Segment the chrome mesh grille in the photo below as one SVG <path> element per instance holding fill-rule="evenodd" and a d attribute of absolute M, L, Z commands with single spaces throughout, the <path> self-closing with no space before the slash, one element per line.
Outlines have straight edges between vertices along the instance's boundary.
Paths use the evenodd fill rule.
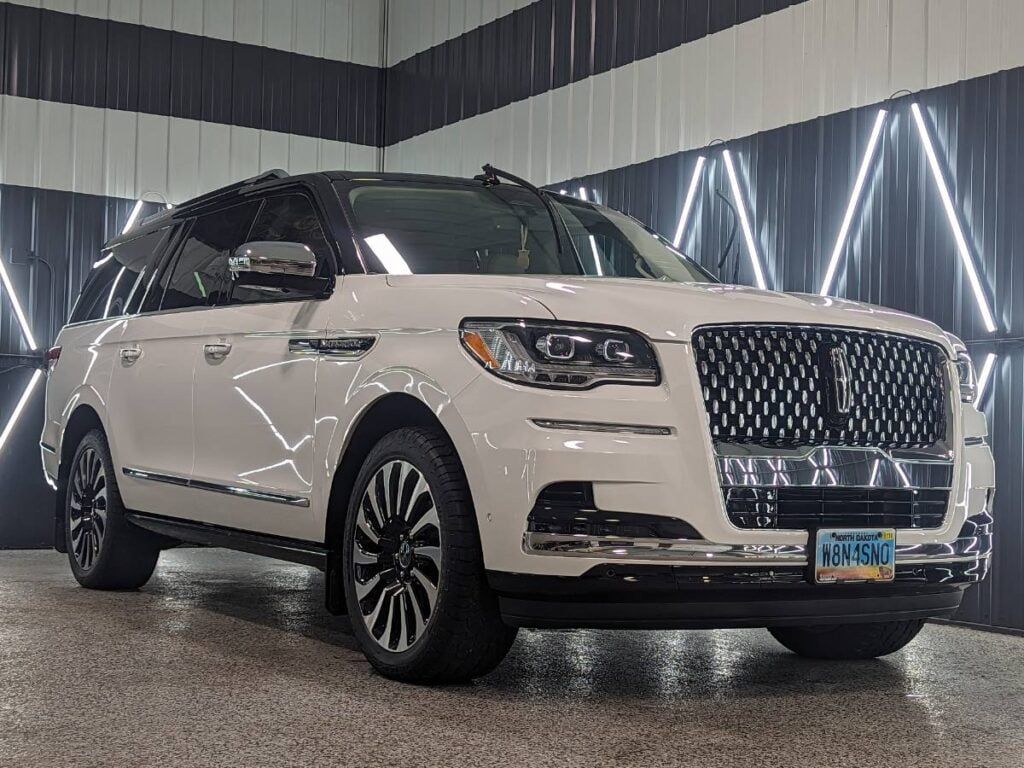
<path fill-rule="evenodd" d="M 944 353 L 937 345 L 909 337 L 841 328 L 774 325 L 741 325 L 697 328 L 693 336 L 696 361 L 712 437 L 718 441 L 788 447 L 815 445 L 873 446 L 891 448 L 915 448 L 931 446 L 945 438 L 946 424 Z M 837 406 L 835 374 L 827 355 L 841 349 L 848 364 L 846 381 L 851 391 L 842 406 Z"/>

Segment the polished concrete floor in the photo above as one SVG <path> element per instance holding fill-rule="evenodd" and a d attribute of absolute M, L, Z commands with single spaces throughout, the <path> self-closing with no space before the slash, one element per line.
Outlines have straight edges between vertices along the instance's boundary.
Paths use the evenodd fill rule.
<path fill-rule="evenodd" d="M 323 577 L 313 570 L 219 550 L 182 549 L 165 553 L 153 581 L 138 593 L 96 593 L 75 586 L 63 557 L 51 552 L 0 552 L 0 766 L 467 766 L 790 766 L 1007 766 L 1024 767 L 1024 639 L 946 626 L 929 625 L 911 647 L 882 661 L 831 664 L 800 660 L 776 645 L 764 631 L 676 632 L 523 632 L 508 658 L 495 672 L 473 684 L 431 689 L 398 684 L 376 676 L 358 652 L 344 621 L 327 616 L 322 607 Z"/>

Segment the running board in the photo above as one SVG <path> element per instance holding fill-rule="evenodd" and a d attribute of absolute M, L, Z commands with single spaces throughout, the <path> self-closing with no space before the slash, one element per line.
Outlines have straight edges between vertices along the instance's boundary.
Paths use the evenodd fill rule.
<path fill-rule="evenodd" d="M 323 546 L 310 542 L 256 533 L 204 523 L 174 519 L 135 512 L 127 512 L 126 517 L 131 523 L 152 532 L 188 543 L 230 549 L 314 567 L 323 571 L 327 570 L 328 550 Z"/>

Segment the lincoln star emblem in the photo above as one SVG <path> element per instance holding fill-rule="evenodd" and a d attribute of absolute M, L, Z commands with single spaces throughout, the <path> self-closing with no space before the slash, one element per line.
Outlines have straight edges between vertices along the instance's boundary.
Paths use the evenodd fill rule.
<path fill-rule="evenodd" d="M 827 354 L 828 366 L 830 368 L 832 389 L 831 398 L 832 413 L 836 415 L 848 415 L 853 404 L 852 376 L 848 354 L 842 346 L 836 345 L 830 345 L 826 350 Z"/>

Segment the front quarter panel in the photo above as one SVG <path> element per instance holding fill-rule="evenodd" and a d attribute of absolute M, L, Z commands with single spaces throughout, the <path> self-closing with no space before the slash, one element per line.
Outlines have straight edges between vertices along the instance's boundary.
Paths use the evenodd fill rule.
<path fill-rule="evenodd" d="M 484 372 L 464 351 L 459 340 L 459 326 L 464 317 L 481 316 L 529 317 L 551 319 L 551 313 L 538 301 L 513 290 L 460 287 L 457 283 L 434 289 L 419 288 L 414 281 L 402 287 L 390 286 L 385 275 L 356 275 L 346 278 L 344 290 L 334 296 L 326 337 L 373 336 L 376 343 L 366 355 L 357 359 L 323 356 L 318 373 L 316 433 L 318 464 L 323 476 L 315 506 L 321 515 L 326 537 L 327 511 L 333 478 L 359 420 L 378 399 L 395 393 L 415 397 L 434 413 L 452 440 L 462 460 L 471 488 L 479 487 L 482 472 L 473 439 L 461 415 L 451 405 L 455 397 Z"/>

